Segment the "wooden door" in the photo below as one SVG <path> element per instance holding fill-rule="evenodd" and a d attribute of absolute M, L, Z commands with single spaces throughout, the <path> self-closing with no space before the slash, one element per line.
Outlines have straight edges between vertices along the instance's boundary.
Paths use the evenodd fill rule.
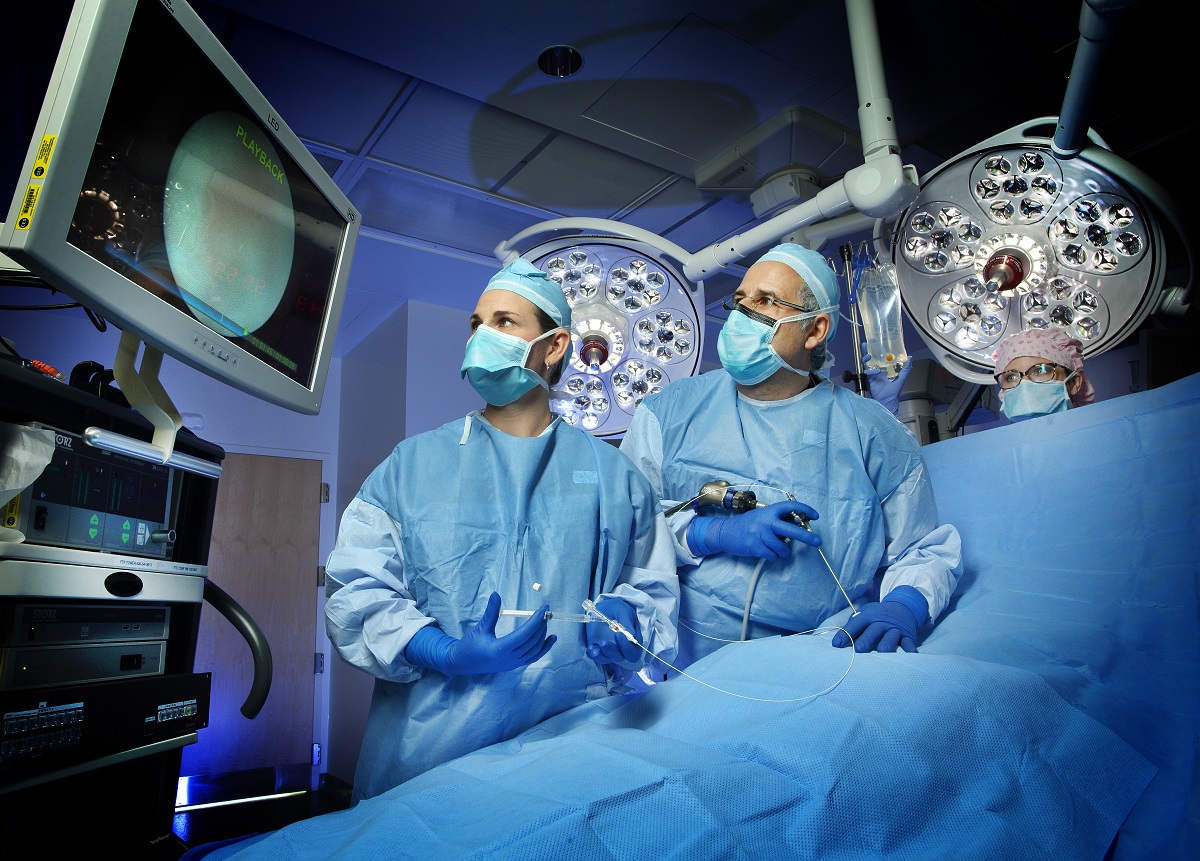
<path fill-rule="evenodd" d="M 229 453 L 220 478 L 209 561 L 209 577 L 259 624 L 271 650 L 273 666 L 271 687 L 264 706 L 255 719 L 248 719 L 239 711 L 251 688 L 253 667 L 248 644 L 225 617 L 207 603 L 202 608 L 194 672 L 212 672 L 210 726 L 199 731 L 199 742 L 184 748 L 182 771 L 183 776 L 223 774 L 265 768 L 309 769 L 314 736 L 313 715 L 321 461 Z"/>

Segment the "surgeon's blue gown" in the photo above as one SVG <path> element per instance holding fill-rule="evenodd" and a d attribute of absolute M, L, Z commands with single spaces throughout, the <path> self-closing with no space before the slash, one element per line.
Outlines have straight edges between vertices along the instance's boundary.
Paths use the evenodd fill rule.
<path fill-rule="evenodd" d="M 855 605 L 878 598 L 899 585 L 912 585 L 927 599 L 931 621 L 944 610 L 961 574 L 961 543 L 956 527 L 940 523 L 934 496 L 917 442 L 902 424 L 878 403 L 824 380 L 794 397 L 780 401 L 755 401 L 740 394 L 732 378 L 721 368 L 679 381 L 643 400 L 620 447 L 649 479 L 667 508 L 696 496 L 705 483 L 722 478 L 738 489 L 753 489 L 759 502 L 768 504 L 786 499 L 785 492 L 816 509 L 820 517 L 811 524 L 822 540 L 821 548 Z M 670 518 L 680 565 L 679 666 L 684 667 L 741 636 L 743 613 L 757 558 L 718 554 L 701 559 L 690 552 L 683 538 L 694 513 L 690 508 Z M 809 631 L 848 605 L 816 549 L 793 542 L 791 558 L 764 562 L 752 599 L 749 638 Z"/>
<path fill-rule="evenodd" d="M 636 606 L 642 642 L 667 663 L 675 660 L 678 589 L 672 540 L 658 500 L 647 481 L 616 448 L 558 420 L 537 438 L 514 437 L 496 430 L 477 413 L 404 441 L 372 473 L 342 517 L 338 538 L 327 565 L 326 630 L 342 658 L 377 677 L 355 780 L 354 799 L 372 797 L 447 760 L 516 735 L 551 716 L 591 699 L 626 690 L 639 680 L 627 671 L 607 671 L 586 656 L 584 624 L 549 622 L 559 640 L 541 660 L 522 669 L 491 675 L 449 677 L 408 664 L 403 651 L 416 630 L 433 622 L 455 638 L 481 617 L 490 592 L 499 592 L 504 609 L 535 609 L 545 602 L 554 611 L 579 613 L 584 598 L 621 597 Z M 509 633 L 517 623 L 502 616 L 496 634 Z"/>

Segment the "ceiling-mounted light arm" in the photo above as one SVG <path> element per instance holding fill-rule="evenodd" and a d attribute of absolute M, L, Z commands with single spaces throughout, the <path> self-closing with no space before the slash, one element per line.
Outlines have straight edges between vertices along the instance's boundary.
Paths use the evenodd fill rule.
<path fill-rule="evenodd" d="M 784 212 L 743 233 L 720 241 L 691 255 L 683 269 L 688 279 L 699 280 L 718 272 L 761 247 L 818 221 L 835 218 L 854 210 L 866 216 L 882 218 L 895 214 L 910 204 L 918 191 L 916 170 L 910 165 L 903 165 L 898 155 L 885 153 L 874 158 L 871 162 L 852 169 L 838 182 L 819 192 L 815 197 Z"/>
<path fill-rule="evenodd" d="M 899 152 L 899 142 L 894 129 L 892 104 L 887 92 L 876 18 L 872 0 L 845 0 L 858 102 L 858 117 L 864 157 L 867 161 Z"/>
<path fill-rule="evenodd" d="M 1081 8 L 1079 28 L 1080 38 L 1077 45 L 1057 127 L 1051 146 L 1053 153 L 1060 158 L 1076 157 L 1084 147 L 1088 126 L 1088 115 L 1097 83 L 1100 79 L 1109 41 L 1117 29 L 1128 9 L 1138 4 L 1142 0 L 1085 0 Z"/>
<path fill-rule="evenodd" d="M 803 227 L 782 237 L 783 241 L 796 243 L 820 252 L 830 242 L 850 236 L 865 233 L 873 236 L 885 219 L 865 215 L 858 212 L 851 213 Z"/>
<path fill-rule="evenodd" d="M 1053 116 L 1043 116 L 1019 123 L 1018 125 L 986 138 L 955 156 L 951 161 L 957 160 L 982 149 L 1009 144 L 1015 139 L 1026 140 L 1048 146 L 1052 146 L 1052 141 L 1048 130 L 1057 127 L 1060 118 Z M 1091 144 L 1108 149 L 1110 145 L 1093 129 L 1086 129 L 1086 137 Z"/>
<path fill-rule="evenodd" d="M 916 168 L 901 163 L 891 104 L 887 91 L 873 0 L 845 0 L 859 105 L 858 114 L 865 164 L 848 171 L 844 177 L 812 198 L 768 220 L 744 233 L 718 242 L 693 254 L 683 269 L 687 278 L 698 279 L 712 275 L 763 246 L 820 221 L 836 218 L 854 210 L 862 215 L 875 218 L 886 218 L 899 212 L 910 204 L 920 190 Z"/>
<path fill-rule="evenodd" d="M 1051 148 L 1056 156 L 1066 159 L 1081 156 L 1099 165 L 1146 195 L 1178 233 L 1189 262 L 1188 283 L 1183 287 L 1165 291 L 1157 309 L 1160 314 L 1180 315 L 1186 311 L 1191 299 L 1196 269 L 1193 246 L 1186 229 L 1187 222 L 1170 196 L 1158 183 L 1133 164 L 1111 152 L 1088 127 L 1088 117 L 1096 84 L 1100 80 L 1109 42 L 1118 29 L 1128 10 L 1139 4 L 1142 0 L 1085 0 L 1081 7 L 1079 29 L 1080 34 Z M 1089 139 L 1097 145 L 1088 146 Z"/>

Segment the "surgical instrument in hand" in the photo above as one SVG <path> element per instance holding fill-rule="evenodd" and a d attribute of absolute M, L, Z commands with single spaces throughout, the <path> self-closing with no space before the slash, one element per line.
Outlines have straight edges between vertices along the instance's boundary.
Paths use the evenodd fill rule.
<path fill-rule="evenodd" d="M 690 507 L 697 511 L 702 507 L 719 507 L 739 513 L 749 510 L 758 505 L 754 492 L 749 490 L 735 491 L 727 480 L 715 479 L 704 484 L 696 496 L 677 505 L 664 512 L 666 517 Z"/>
<path fill-rule="evenodd" d="M 590 622 L 606 621 L 598 615 L 590 615 L 582 613 L 562 613 L 555 611 L 546 611 L 545 617 L 548 621 L 577 622 L 583 623 Z M 535 611 L 525 610 L 500 610 L 500 616 L 531 617 Z"/>

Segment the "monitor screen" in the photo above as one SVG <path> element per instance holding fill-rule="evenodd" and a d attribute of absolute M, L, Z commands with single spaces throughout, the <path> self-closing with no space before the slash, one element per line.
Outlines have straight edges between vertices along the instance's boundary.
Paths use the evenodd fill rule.
<path fill-rule="evenodd" d="M 360 220 L 357 211 L 189 6 L 178 0 L 78 0 L 74 7 L 13 201 L 0 234 L 0 251 L 150 345 L 249 393 L 300 412 L 317 413 Z"/>

